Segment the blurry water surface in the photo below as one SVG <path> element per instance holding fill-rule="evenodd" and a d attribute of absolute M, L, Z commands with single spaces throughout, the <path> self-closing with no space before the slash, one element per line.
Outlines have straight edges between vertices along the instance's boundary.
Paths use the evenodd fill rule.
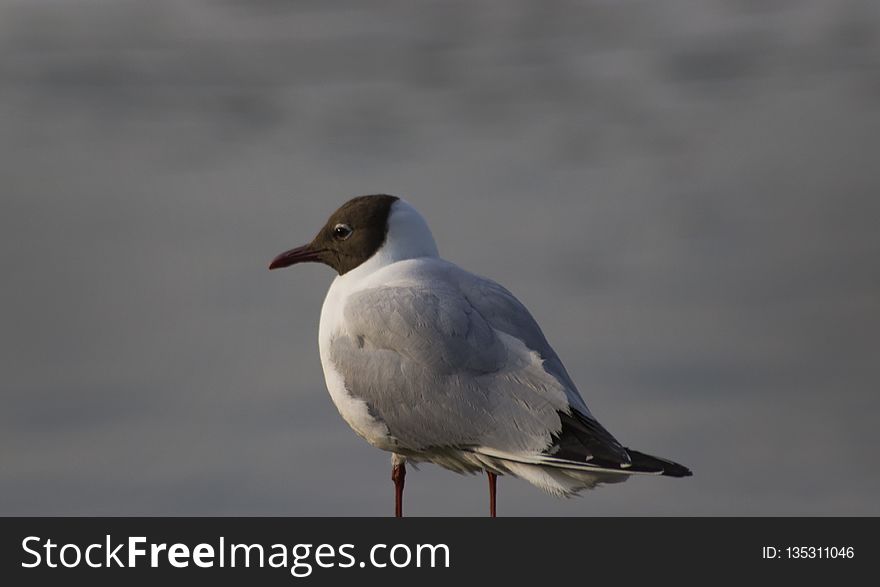
<path fill-rule="evenodd" d="M 324 389 L 316 342 L 320 303 L 333 275 L 327 267 L 311 266 L 270 274 L 265 266 L 277 252 L 309 240 L 330 212 L 352 195 L 383 192 L 405 196 L 427 216 L 444 256 L 508 286 L 531 308 L 596 414 L 626 445 L 682 461 L 696 472 L 687 480 L 639 478 L 567 501 L 546 496 L 521 481 L 500 480 L 501 514 L 544 515 L 667 514 L 880 514 L 880 470 L 877 466 L 880 362 L 880 11 L 873 1 L 383 2 L 5 0 L 0 9 L 0 514 L 188 514 L 383 515 L 391 512 L 390 458 L 359 440 L 339 418 Z M 408 514 L 483 515 L 487 507 L 483 478 L 460 477 L 428 465 L 408 477 Z"/>

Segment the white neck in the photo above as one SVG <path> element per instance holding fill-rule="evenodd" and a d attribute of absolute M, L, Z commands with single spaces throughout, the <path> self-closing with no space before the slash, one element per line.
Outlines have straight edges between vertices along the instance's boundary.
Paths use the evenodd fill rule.
<path fill-rule="evenodd" d="M 398 261 L 426 257 L 435 257 L 439 255 L 436 244 L 426 221 L 413 206 L 401 199 L 392 204 L 388 220 L 388 229 L 384 243 L 372 257 L 354 269 L 341 276 L 348 281 L 357 281 L 362 277 L 376 270 Z"/>

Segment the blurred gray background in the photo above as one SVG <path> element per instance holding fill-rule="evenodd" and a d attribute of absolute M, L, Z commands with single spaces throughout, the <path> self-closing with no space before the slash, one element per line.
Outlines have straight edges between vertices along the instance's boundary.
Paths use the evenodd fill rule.
<path fill-rule="evenodd" d="M 270 275 L 266 264 L 278 252 L 309 240 L 334 208 L 353 195 L 384 192 L 405 196 L 428 218 L 445 257 L 510 287 L 534 313 L 596 414 L 626 445 L 682 461 L 696 472 L 686 480 L 640 478 L 561 501 L 515 479 L 499 481 L 501 515 L 879 514 L 880 234 L 880 10 L 876 2 L 814 0 L 530 2 L 382 2 L 3 0 L 0 4 L 0 488 L 1 514 L 167 514 L 386 515 L 393 511 L 389 456 L 356 438 L 337 414 L 324 388 L 317 347 L 318 312 L 333 272 L 317 264 Z M 486 481 L 425 466 L 408 477 L 406 512 L 415 515 L 485 515 Z"/>

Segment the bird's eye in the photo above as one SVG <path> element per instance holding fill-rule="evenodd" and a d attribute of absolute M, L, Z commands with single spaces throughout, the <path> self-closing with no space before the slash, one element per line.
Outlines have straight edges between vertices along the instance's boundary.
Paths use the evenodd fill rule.
<path fill-rule="evenodd" d="M 338 240 L 344 240 L 348 239 L 351 235 L 353 231 L 351 227 L 346 224 L 341 223 L 335 225 L 333 229 L 333 233 L 334 237 Z"/>

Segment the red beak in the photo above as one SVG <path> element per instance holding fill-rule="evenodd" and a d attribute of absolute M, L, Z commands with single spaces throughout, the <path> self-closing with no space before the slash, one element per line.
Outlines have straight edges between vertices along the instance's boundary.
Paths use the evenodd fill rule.
<path fill-rule="evenodd" d="M 307 262 L 316 262 L 320 261 L 319 257 L 322 251 L 312 249 L 310 245 L 305 245 L 283 252 L 273 259 L 269 266 L 270 270 L 287 267 L 298 263 Z"/>

